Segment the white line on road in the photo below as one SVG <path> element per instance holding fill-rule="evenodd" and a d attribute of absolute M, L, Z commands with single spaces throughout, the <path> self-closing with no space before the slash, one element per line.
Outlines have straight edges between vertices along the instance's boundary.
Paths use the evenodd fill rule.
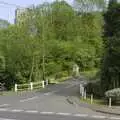
<path fill-rule="evenodd" d="M 52 92 L 47 92 L 49 93 L 45 93 L 43 94 L 47 96 L 52 94 Z"/>
<path fill-rule="evenodd" d="M 120 120 L 120 118 L 116 117 L 110 117 L 111 120 Z"/>
<path fill-rule="evenodd" d="M 79 117 L 87 117 L 89 115 L 87 114 L 74 114 L 74 116 Z"/>
<path fill-rule="evenodd" d="M 47 114 L 45 115 L 49 114 L 48 115 L 52 114 L 56 114 L 53 112 L 40 112 L 40 114 Z"/>
<path fill-rule="evenodd" d="M 4 104 L 0 105 L 0 107 L 10 106 L 8 105 L 10 104 Z"/>
<path fill-rule="evenodd" d="M 100 116 L 94 115 L 90 117 L 94 118 L 105 119 L 107 117 L 103 116 Z"/>
<path fill-rule="evenodd" d="M 19 101 L 21 102 L 25 102 L 36 99 L 39 97 L 37 96 L 29 98 L 21 100 Z"/>
<path fill-rule="evenodd" d="M 0 118 L 0 120 L 15 120 L 17 119 L 12 119 L 4 118 Z"/>
<path fill-rule="evenodd" d="M 69 116 L 73 114 L 69 113 L 56 113 L 56 115 L 58 115 Z"/>
<path fill-rule="evenodd" d="M 8 111 L 8 109 L 0 109 L 0 111 Z"/>
<path fill-rule="evenodd" d="M 38 111 L 32 110 L 28 110 L 24 112 L 28 113 L 38 113 Z"/>
<path fill-rule="evenodd" d="M 18 109 L 15 109 L 11 110 L 11 112 L 23 112 L 25 110 Z"/>

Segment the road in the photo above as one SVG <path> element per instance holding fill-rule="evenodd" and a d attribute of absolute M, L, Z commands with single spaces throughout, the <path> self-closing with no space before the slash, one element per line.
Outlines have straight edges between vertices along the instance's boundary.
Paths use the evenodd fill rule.
<path fill-rule="evenodd" d="M 0 97 L 0 120 L 102 120 L 100 119 L 105 120 L 113 120 L 120 119 L 120 117 L 118 116 L 104 115 L 106 114 L 97 113 L 86 107 L 85 108 L 83 103 L 81 106 L 74 104 L 73 105 L 70 101 L 69 103 L 69 98 L 79 95 L 79 84 L 82 82 L 79 80 L 75 79 L 73 80 L 67 81 L 63 83 L 56 85 L 49 85 L 48 87 L 37 92 L 27 92 L 15 95 L 1 96 Z"/>

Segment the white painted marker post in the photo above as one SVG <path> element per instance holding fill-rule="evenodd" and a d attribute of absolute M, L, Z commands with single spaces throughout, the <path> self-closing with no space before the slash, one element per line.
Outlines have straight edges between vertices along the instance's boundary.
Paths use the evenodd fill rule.
<path fill-rule="evenodd" d="M 42 88 L 45 88 L 45 84 L 43 80 L 42 83 Z"/>
<path fill-rule="evenodd" d="M 86 90 L 84 90 L 84 97 L 85 101 L 87 97 L 86 94 Z"/>
<path fill-rule="evenodd" d="M 17 92 L 17 84 L 15 84 L 15 92 Z"/>
<path fill-rule="evenodd" d="M 30 89 L 33 90 L 33 83 L 31 81 L 30 85 Z"/>
<path fill-rule="evenodd" d="M 48 86 L 48 78 L 46 81 L 46 86 Z"/>
<path fill-rule="evenodd" d="M 91 94 L 91 105 L 93 102 L 93 94 Z"/>
<path fill-rule="evenodd" d="M 109 108 L 111 108 L 111 98 L 109 98 Z"/>

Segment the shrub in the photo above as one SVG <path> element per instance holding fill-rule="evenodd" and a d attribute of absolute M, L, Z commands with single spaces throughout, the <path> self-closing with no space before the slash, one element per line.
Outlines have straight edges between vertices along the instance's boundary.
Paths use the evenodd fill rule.
<path fill-rule="evenodd" d="M 114 88 L 116 89 L 109 90 L 105 92 L 105 96 L 107 97 L 116 98 L 120 98 L 120 88 Z"/>
<path fill-rule="evenodd" d="M 63 77 L 67 77 L 68 76 L 68 72 L 66 71 L 62 71 L 64 72 L 60 72 L 55 75 L 55 79 L 58 79 Z"/>
<path fill-rule="evenodd" d="M 115 103 L 120 100 L 120 88 L 114 88 L 116 89 L 109 90 L 105 92 L 105 96 L 108 98 L 112 98 L 112 102 Z"/>
<path fill-rule="evenodd" d="M 104 94 L 103 93 L 101 88 L 100 81 L 95 81 L 97 82 L 90 82 L 85 86 L 86 90 L 86 91 L 88 94 L 92 94 L 96 97 L 103 97 Z"/>

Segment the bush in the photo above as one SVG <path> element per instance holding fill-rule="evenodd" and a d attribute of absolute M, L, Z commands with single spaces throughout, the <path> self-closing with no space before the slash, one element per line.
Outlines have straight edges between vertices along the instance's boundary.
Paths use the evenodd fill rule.
<path fill-rule="evenodd" d="M 100 98 L 98 97 L 103 97 L 104 94 L 103 93 L 101 88 L 100 81 L 95 81 L 97 82 L 90 82 L 85 86 L 86 92 L 89 94 L 93 94 L 95 97 Z"/>
<path fill-rule="evenodd" d="M 5 83 L 4 87 L 8 90 L 11 90 L 14 86 L 16 79 L 15 80 L 15 75 L 13 75 L 9 72 L 5 71 L 4 72 L 0 72 L 0 83 Z"/>
<path fill-rule="evenodd" d="M 114 88 L 116 89 L 109 90 L 105 92 L 105 95 L 108 99 L 109 97 L 114 98 L 120 98 L 120 88 Z"/>
<path fill-rule="evenodd" d="M 117 103 L 115 102 L 120 101 L 120 88 L 114 88 L 116 89 L 109 90 L 105 92 L 105 96 L 108 98 L 106 99 L 111 98 L 112 98 L 112 103 Z"/>
<path fill-rule="evenodd" d="M 67 77 L 68 76 L 68 72 L 66 71 L 62 71 L 64 72 L 60 72 L 55 75 L 55 79 L 58 79 L 63 77 Z"/>

